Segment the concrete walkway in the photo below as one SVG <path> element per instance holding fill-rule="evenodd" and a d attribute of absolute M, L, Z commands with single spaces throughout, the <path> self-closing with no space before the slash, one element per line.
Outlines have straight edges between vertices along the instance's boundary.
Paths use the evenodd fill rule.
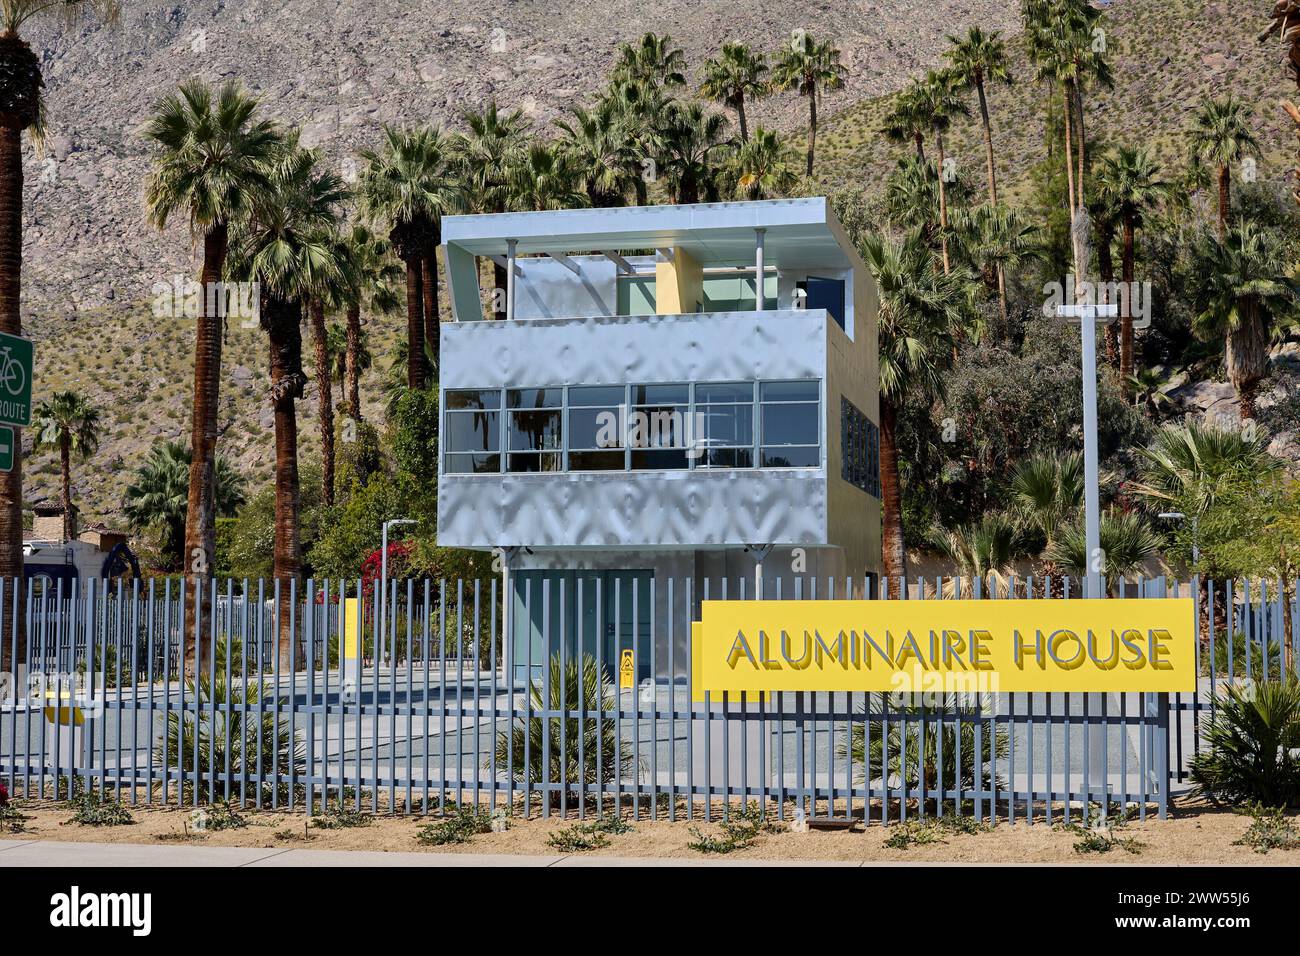
<path fill-rule="evenodd" d="M 580 855 L 505 855 L 314 850 L 299 849 L 212 847 L 6 840 L 0 842 L 0 868 L 15 866 L 42 867 L 333 867 L 345 866 L 386 867 L 471 867 L 714 866 L 824 866 L 857 867 L 865 865 L 863 861 L 805 861 L 641 858 Z"/>

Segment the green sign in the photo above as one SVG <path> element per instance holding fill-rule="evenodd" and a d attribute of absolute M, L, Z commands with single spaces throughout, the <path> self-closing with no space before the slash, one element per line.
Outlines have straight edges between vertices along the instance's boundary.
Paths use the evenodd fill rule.
<path fill-rule="evenodd" d="M 13 468 L 15 453 L 16 436 L 14 430 L 6 426 L 0 426 L 0 472 L 10 472 Z"/>
<path fill-rule="evenodd" d="M 0 332 L 0 425 L 25 427 L 31 424 L 31 404 L 33 361 L 33 345 L 31 341 L 22 337 Z"/>

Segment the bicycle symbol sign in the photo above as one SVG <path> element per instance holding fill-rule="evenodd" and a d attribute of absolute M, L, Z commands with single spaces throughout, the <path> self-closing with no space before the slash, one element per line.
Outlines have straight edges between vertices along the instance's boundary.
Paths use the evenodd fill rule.
<path fill-rule="evenodd" d="M 33 346 L 30 340 L 10 334 L 0 333 L 0 424 L 24 427 L 31 425 L 31 395 L 33 360 Z"/>

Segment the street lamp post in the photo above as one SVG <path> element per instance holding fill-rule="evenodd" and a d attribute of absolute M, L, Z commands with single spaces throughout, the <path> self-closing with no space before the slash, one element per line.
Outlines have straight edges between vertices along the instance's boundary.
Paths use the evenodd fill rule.
<path fill-rule="evenodd" d="M 1097 317 L 1112 318 L 1118 316 L 1118 306 L 1084 303 L 1057 307 L 1057 316 L 1064 318 L 1076 318 L 1080 320 L 1084 450 L 1084 479 L 1086 559 L 1084 598 L 1105 598 L 1101 566 L 1105 558 L 1100 545 L 1100 526 L 1096 346 L 1096 321 Z M 1101 793 L 1103 806 L 1109 799 L 1106 735 L 1106 727 L 1089 722 L 1087 731 L 1089 772 L 1085 785 L 1090 795 Z M 1089 694 L 1089 708 L 1095 712 L 1101 712 L 1103 694 Z"/>
<path fill-rule="evenodd" d="M 416 524 L 413 519 L 389 519 L 382 524 L 381 567 L 381 587 L 379 624 L 380 640 L 383 640 L 386 633 L 388 545 L 389 528 L 403 525 Z"/>

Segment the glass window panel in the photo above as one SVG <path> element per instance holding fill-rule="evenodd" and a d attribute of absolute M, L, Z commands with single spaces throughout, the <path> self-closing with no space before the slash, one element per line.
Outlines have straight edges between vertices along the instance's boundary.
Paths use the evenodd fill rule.
<path fill-rule="evenodd" d="M 700 466 L 716 468 L 749 468 L 753 466 L 753 453 L 751 448 L 714 448 L 708 450 L 698 462 Z"/>
<path fill-rule="evenodd" d="M 562 412 L 558 409 L 542 409 L 544 410 L 514 411 L 510 412 L 509 433 L 509 449 L 513 451 L 528 450 L 537 451 L 562 448 Z"/>
<path fill-rule="evenodd" d="M 685 425 L 689 412 L 688 406 L 651 406 L 638 407 L 628 424 L 628 441 L 633 447 L 646 448 L 679 448 L 685 445 Z"/>
<path fill-rule="evenodd" d="M 569 451 L 569 471 L 600 471 L 623 470 L 626 466 L 624 451 Z"/>
<path fill-rule="evenodd" d="M 563 457 L 561 453 L 555 452 L 543 453 L 512 453 L 508 455 L 508 471 L 514 473 L 547 472 L 560 472 L 563 467 Z"/>
<path fill-rule="evenodd" d="M 501 456 L 497 454 L 447 454 L 446 471 L 450 474 L 471 474 L 498 473 L 501 469 Z"/>
<path fill-rule="evenodd" d="M 501 413 L 496 411 L 482 412 L 452 412 L 447 415 L 446 449 L 450 452 L 498 451 L 500 432 L 499 426 Z"/>
<path fill-rule="evenodd" d="M 709 447 L 742 445 L 748 446 L 753 444 L 753 405 L 699 405 L 696 411 L 702 416 L 703 438 Z"/>
<path fill-rule="evenodd" d="M 653 450 L 641 451 L 633 450 L 632 455 L 632 469 L 637 470 L 655 470 L 684 469 L 688 467 L 687 451 L 683 450 Z"/>
<path fill-rule="evenodd" d="M 817 467 L 820 463 L 820 449 L 816 447 L 787 447 L 762 448 L 761 465 L 766 468 L 783 467 Z"/>
<path fill-rule="evenodd" d="M 448 410 L 500 409 L 501 404 L 501 395 L 500 390 L 449 390 L 446 394 L 446 404 Z"/>
<path fill-rule="evenodd" d="M 818 381 L 809 381 L 775 382 L 766 382 L 761 384 L 761 397 L 764 402 L 771 401 L 818 401 L 820 397 L 820 385 Z"/>
<path fill-rule="evenodd" d="M 688 385 L 637 385 L 632 388 L 632 403 L 638 405 L 647 403 L 660 404 L 684 403 L 688 401 Z"/>
<path fill-rule="evenodd" d="M 510 408 L 526 409 L 559 408 L 563 403 L 563 388 L 554 388 L 524 389 L 512 389 L 507 392 L 507 401 Z"/>
<path fill-rule="evenodd" d="M 697 404 L 701 404 L 713 402 L 752 402 L 754 395 L 753 383 L 726 383 L 710 384 L 697 384 L 696 389 L 696 398 Z"/>
<path fill-rule="evenodd" d="M 623 444 L 623 437 L 617 408 L 571 408 L 569 412 L 569 448 L 576 449 L 621 448 Z"/>
<path fill-rule="evenodd" d="M 766 445 L 797 444 L 815 445 L 820 444 L 818 404 L 763 404 L 763 412 L 762 443 Z"/>
<path fill-rule="evenodd" d="M 625 389 L 621 386 L 578 386 L 569 388 L 569 403 L 571 407 L 582 406 L 616 406 L 622 404 L 625 399 Z"/>

